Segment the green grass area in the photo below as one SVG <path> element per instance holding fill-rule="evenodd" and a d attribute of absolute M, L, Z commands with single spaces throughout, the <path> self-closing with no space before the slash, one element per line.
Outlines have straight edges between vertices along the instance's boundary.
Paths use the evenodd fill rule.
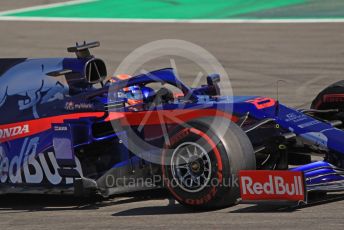
<path fill-rule="evenodd" d="M 83 3 L 75 5 L 54 7 L 53 8 L 41 9 L 24 12 L 8 14 L 4 16 L 33 17 L 53 17 L 76 18 L 105 18 L 152 19 L 222 19 L 245 18 L 250 18 L 249 14 L 254 14 L 258 12 L 296 5 L 303 4 L 308 0 L 99 0 L 93 2 Z"/>

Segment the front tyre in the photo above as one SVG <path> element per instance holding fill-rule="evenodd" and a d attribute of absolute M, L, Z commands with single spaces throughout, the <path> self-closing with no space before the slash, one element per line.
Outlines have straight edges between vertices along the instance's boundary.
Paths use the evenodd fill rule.
<path fill-rule="evenodd" d="M 237 177 L 239 170 L 254 169 L 256 165 L 254 152 L 250 141 L 244 132 L 235 124 L 226 119 L 218 118 L 205 118 L 188 123 L 188 125 L 178 129 L 170 139 L 169 146 L 166 146 L 162 158 L 162 168 L 165 184 L 171 193 L 177 201 L 186 206 L 197 209 L 217 209 L 227 207 L 235 204 L 240 195 Z M 228 127 L 223 134 L 217 133 L 219 127 Z"/>

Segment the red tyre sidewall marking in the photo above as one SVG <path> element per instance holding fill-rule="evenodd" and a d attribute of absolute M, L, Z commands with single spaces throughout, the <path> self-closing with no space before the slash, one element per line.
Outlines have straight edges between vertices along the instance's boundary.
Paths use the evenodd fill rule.
<path fill-rule="evenodd" d="M 170 139 L 170 143 L 169 145 L 165 144 L 164 149 L 162 155 L 162 163 L 161 161 L 162 169 L 162 174 L 164 183 L 166 184 L 169 190 L 177 200 L 183 201 L 183 199 L 179 196 L 176 194 L 171 185 L 171 181 L 166 177 L 164 166 L 165 166 L 165 158 L 167 149 L 177 142 L 182 139 L 190 133 L 190 129 L 186 128 L 179 132 Z"/>
<path fill-rule="evenodd" d="M 217 190 L 215 186 L 213 186 L 209 193 L 201 198 L 197 199 L 183 199 L 178 195 L 175 192 L 171 186 L 171 182 L 170 181 L 166 176 L 164 167 L 165 163 L 165 157 L 167 148 L 168 148 L 176 143 L 181 140 L 190 133 L 193 133 L 203 138 L 211 147 L 211 148 L 215 155 L 217 163 L 217 178 L 220 183 L 222 182 L 223 176 L 222 172 L 223 168 L 222 159 L 221 160 L 221 155 L 214 142 L 208 135 L 200 130 L 193 128 L 185 128 L 172 137 L 170 141 L 170 145 L 165 145 L 165 146 L 162 157 L 162 168 L 163 179 L 167 186 L 170 192 L 174 195 L 176 199 L 184 202 L 191 205 L 200 205 L 209 201 L 216 195 Z"/>

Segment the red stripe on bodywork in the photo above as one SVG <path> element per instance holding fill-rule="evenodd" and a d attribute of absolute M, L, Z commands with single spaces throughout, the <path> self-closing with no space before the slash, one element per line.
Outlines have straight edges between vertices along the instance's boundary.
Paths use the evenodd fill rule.
<path fill-rule="evenodd" d="M 54 123 L 63 123 L 65 119 L 66 120 L 73 119 L 78 119 L 88 117 L 99 117 L 97 118 L 104 116 L 104 112 L 90 112 L 86 113 L 78 113 L 49 117 L 26 121 L 15 123 L 8 124 L 4 125 L 1 125 L 0 128 L 2 130 L 2 134 L 0 137 L 0 143 L 3 142 L 8 141 L 33 135 L 51 129 L 51 125 Z M 20 133 L 17 135 L 5 135 L 4 130 L 8 129 L 12 129 L 16 127 L 25 127 L 23 126 L 28 126 L 28 132 Z"/>
<path fill-rule="evenodd" d="M 174 110 L 158 110 L 154 111 L 132 112 L 110 112 L 109 116 L 107 117 L 106 121 L 109 121 L 117 119 L 121 119 L 121 125 L 129 125 L 133 126 L 146 125 L 171 124 L 177 124 L 199 118 L 206 117 L 215 117 L 217 116 L 226 118 L 234 122 L 238 122 L 238 117 L 235 116 L 216 109 L 178 109 Z"/>
<path fill-rule="evenodd" d="M 195 119 L 203 117 L 213 117 L 217 116 L 226 118 L 234 122 L 238 122 L 238 117 L 229 114 L 219 110 L 213 109 L 180 109 L 176 110 L 161 110 L 153 111 L 131 112 L 110 112 L 105 121 L 120 120 L 122 125 L 128 125 L 132 126 L 147 125 L 172 124 L 180 124 Z M 0 130 L 2 130 L 2 135 L 0 135 L 0 143 L 2 142 L 9 141 L 33 135 L 51 129 L 52 124 L 57 123 L 63 123 L 64 120 L 77 119 L 89 117 L 95 117 L 99 118 L 104 116 L 105 112 L 88 112 L 86 113 L 78 113 L 55 116 L 20 122 L 3 125 L 0 125 Z M 5 135 L 3 131 L 8 129 L 27 126 L 28 126 L 28 132 L 21 133 L 13 135 Z"/>

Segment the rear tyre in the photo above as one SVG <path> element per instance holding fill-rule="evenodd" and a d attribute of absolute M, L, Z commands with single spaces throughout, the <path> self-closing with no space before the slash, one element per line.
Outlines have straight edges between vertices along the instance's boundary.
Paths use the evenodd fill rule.
<path fill-rule="evenodd" d="M 320 110 L 327 110 L 336 109 L 340 110 L 338 112 L 328 113 L 318 113 L 317 116 L 326 120 L 339 120 L 344 121 L 344 80 L 332 84 L 320 92 L 317 96 L 313 101 L 311 105 L 312 110 L 313 109 Z"/>
<path fill-rule="evenodd" d="M 166 146 L 162 158 L 162 168 L 165 184 L 171 193 L 177 201 L 185 206 L 197 209 L 217 209 L 227 207 L 235 204 L 240 195 L 237 177 L 239 170 L 255 169 L 256 165 L 254 152 L 250 141 L 244 132 L 235 124 L 225 119 L 220 119 L 206 118 L 193 121 L 188 123 L 188 127 L 179 128 L 171 138 L 169 146 Z M 218 134 L 218 127 L 223 127 L 225 126 L 229 128 L 222 134 Z"/>
<path fill-rule="evenodd" d="M 344 80 L 343 80 L 332 84 L 320 92 L 317 96 L 312 102 L 311 107 L 313 109 L 323 110 L 328 109 L 343 109 L 344 107 Z"/>

